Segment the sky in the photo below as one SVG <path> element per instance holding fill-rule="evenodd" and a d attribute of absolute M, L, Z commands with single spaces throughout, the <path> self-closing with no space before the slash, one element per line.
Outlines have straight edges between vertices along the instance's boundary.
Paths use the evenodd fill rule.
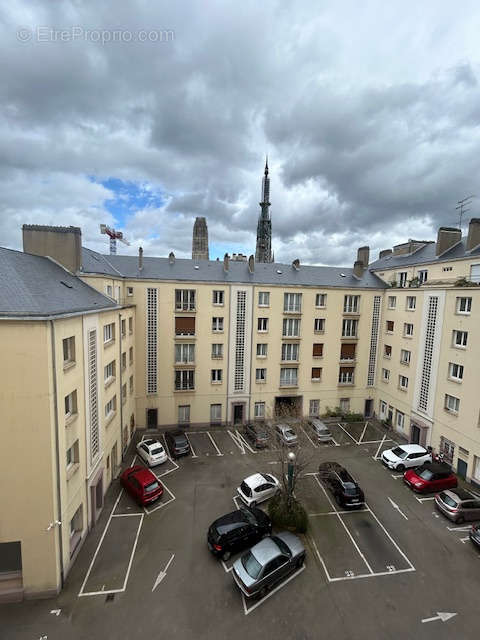
<path fill-rule="evenodd" d="M 105 1 L 17 0 L 0 8 L 0 246 L 21 249 L 21 224 L 80 225 L 83 245 L 108 254 L 108 238 L 100 233 L 101 222 L 122 231 L 130 244 L 118 244 L 118 253 L 135 254 L 142 245 L 145 255 L 190 257 L 194 217 L 207 217 L 211 259 L 235 252 L 254 254 L 265 153 L 269 155 L 273 245 L 276 261 L 352 266 L 358 246 L 369 245 L 374 260 L 380 251 L 411 238 L 432 240 L 441 225 L 458 226 L 457 200 L 474 195 L 462 224 L 465 233 L 469 217 L 480 217 L 480 39 L 480 9 L 477 2 L 464 0 L 460 6 L 440 0 L 411 1 L 337 0 L 284 2 L 212 0 L 171 2 L 142 0 Z"/>

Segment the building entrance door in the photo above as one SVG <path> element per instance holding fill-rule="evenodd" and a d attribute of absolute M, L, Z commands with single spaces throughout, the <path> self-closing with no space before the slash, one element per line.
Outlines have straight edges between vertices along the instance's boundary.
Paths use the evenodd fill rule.
<path fill-rule="evenodd" d="M 147 428 L 156 428 L 158 424 L 158 410 L 156 409 L 147 409 Z"/>
<path fill-rule="evenodd" d="M 242 424 L 243 422 L 243 413 L 244 405 L 242 404 L 236 404 L 234 405 L 233 406 L 233 423 L 236 424 Z"/>
<path fill-rule="evenodd" d="M 464 479 L 466 478 L 467 470 L 467 462 L 462 459 L 459 457 L 457 461 L 457 473 L 460 477 Z"/>
<path fill-rule="evenodd" d="M 419 444 L 420 442 L 420 438 L 421 432 L 419 427 L 413 424 L 412 423 L 411 430 L 411 443 L 415 444 Z"/>
<path fill-rule="evenodd" d="M 367 418 L 372 417 L 373 413 L 373 399 L 366 399 L 365 402 L 364 417 Z"/>

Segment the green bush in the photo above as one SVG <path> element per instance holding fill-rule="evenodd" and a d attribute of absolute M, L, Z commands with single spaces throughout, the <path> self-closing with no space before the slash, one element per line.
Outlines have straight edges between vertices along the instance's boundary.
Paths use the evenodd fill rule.
<path fill-rule="evenodd" d="M 343 415 L 343 420 L 346 422 L 363 422 L 364 418 L 363 414 L 359 413 L 348 412 Z"/>
<path fill-rule="evenodd" d="M 278 528 L 285 529 L 298 533 L 306 533 L 308 526 L 308 516 L 306 511 L 302 505 L 294 497 L 290 497 L 282 491 L 271 499 L 268 506 L 268 512 L 274 526 Z"/>

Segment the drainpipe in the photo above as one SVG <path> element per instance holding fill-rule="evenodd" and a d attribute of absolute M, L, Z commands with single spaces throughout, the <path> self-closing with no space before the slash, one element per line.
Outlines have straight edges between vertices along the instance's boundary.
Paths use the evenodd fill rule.
<path fill-rule="evenodd" d="M 60 477 L 59 436 L 58 413 L 57 384 L 56 358 L 55 343 L 55 334 L 54 321 L 50 320 L 51 335 L 52 357 L 53 389 L 54 412 L 55 432 L 56 465 L 57 513 L 57 522 L 59 522 L 58 528 L 59 542 L 60 566 L 61 590 L 64 586 L 64 574 L 63 551 L 63 524 L 61 498 Z"/>
<path fill-rule="evenodd" d="M 252 380 L 252 372 L 254 353 L 254 341 L 253 337 L 254 327 L 254 311 L 256 295 L 256 288 L 253 284 L 252 291 L 251 318 L 251 324 L 250 347 L 249 387 L 248 408 L 248 423 L 251 419 L 251 404 L 252 386 L 251 388 Z"/>
<path fill-rule="evenodd" d="M 227 388 L 226 411 L 226 419 L 225 423 L 228 427 L 229 407 L 229 397 L 230 375 L 230 341 L 231 323 L 232 301 L 232 288 L 231 284 L 228 284 L 229 294 L 229 302 L 228 321 L 227 344 L 227 371 L 228 381 Z M 232 417 L 232 424 L 233 422 L 233 415 Z"/>
<path fill-rule="evenodd" d="M 119 367 L 120 373 L 119 377 L 120 381 L 120 398 L 119 396 L 120 404 L 120 432 L 121 454 L 121 458 L 122 462 L 124 461 L 123 438 L 123 401 L 122 390 L 123 386 L 122 367 L 122 320 L 121 313 L 118 314 L 119 320 L 119 350 L 120 354 L 119 361 Z"/>

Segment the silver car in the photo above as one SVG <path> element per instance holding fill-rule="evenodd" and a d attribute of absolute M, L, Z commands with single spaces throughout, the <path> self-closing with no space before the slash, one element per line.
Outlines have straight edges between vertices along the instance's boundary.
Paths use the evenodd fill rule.
<path fill-rule="evenodd" d="M 298 436 L 289 425 L 283 424 L 275 424 L 275 430 L 278 441 L 282 444 L 288 446 L 292 446 L 297 445 L 298 441 Z"/>
<path fill-rule="evenodd" d="M 448 518 L 454 522 L 459 524 L 465 521 L 480 520 L 480 499 L 476 498 L 465 490 L 461 489 L 453 489 L 441 492 L 435 496 L 435 503 L 437 508 Z"/>
<path fill-rule="evenodd" d="M 263 597 L 269 589 L 302 566 L 305 558 L 305 549 L 300 539 L 291 532 L 282 532 L 276 535 L 264 538 L 245 553 L 234 563 L 232 573 L 235 581 L 245 596 L 249 598 L 257 595 Z"/>
<path fill-rule="evenodd" d="M 315 419 L 308 421 L 313 431 L 319 442 L 330 442 L 332 439 L 332 435 L 330 431 L 327 427 L 322 421 Z"/>

